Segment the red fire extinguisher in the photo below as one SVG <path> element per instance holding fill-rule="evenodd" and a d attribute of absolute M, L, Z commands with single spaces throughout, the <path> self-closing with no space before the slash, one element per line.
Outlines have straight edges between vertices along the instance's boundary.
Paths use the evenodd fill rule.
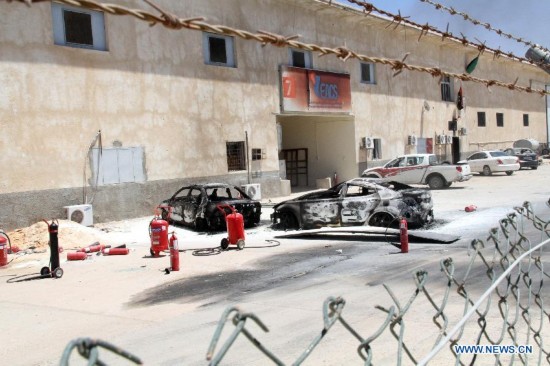
<path fill-rule="evenodd" d="M 408 224 L 406 220 L 407 219 L 401 218 L 400 223 L 400 235 L 401 253 L 408 253 L 409 249 L 408 230 Z"/>
<path fill-rule="evenodd" d="M 149 232 L 151 240 L 151 244 L 150 253 L 153 257 L 158 257 L 160 252 L 168 249 L 168 230 L 169 222 L 156 215 L 150 223 L 149 228 Z"/>
<path fill-rule="evenodd" d="M 8 236 L 7 235 L 4 231 L 0 230 L 0 267 L 8 264 L 8 242 L 11 249 L 11 241 L 10 241 Z"/>
<path fill-rule="evenodd" d="M 179 271 L 180 267 L 179 258 L 179 247 L 178 240 L 174 232 L 173 231 L 169 241 L 170 255 L 170 260 L 171 270 L 174 271 Z"/>

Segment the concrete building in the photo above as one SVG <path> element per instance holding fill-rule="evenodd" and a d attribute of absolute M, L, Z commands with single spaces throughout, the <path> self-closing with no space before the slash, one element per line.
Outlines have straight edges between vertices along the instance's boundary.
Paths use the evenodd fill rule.
<path fill-rule="evenodd" d="M 129 17 L 82 9 L 54 2 L 37 3 L 28 8 L 24 4 L 0 2 L 0 121 L 1 131 L 0 227 L 10 229 L 53 218 L 66 218 L 65 206 L 92 204 L 94 223 L 153 214 L 154 207 L 185 183 L 222 181 L 240 185 L 260 183 L 262 197 L 278 196 L 293 187 L 315 186 L 318 179 L 337 176 L 340 181 L 358 176 L 365 167 L 382 164 L 398 154 L 431 150 L 445 160 L 456 160 L 480 148 L 504 148 L 520 137 L 548 141 L 548 115 L 545 97 L 471 82 L 462 83 L 466 107 L 460 114 L 455 104 L 460 81 L 435 78 L 426 73 L 405 71 L 394 77 L 395 71 L 386 65 L 349 60 L 344 62 L 333 56 L 318 57 L 315 53 L 284 47 L 265 46 L 255 41 L 192 30 L 171 30 Z M 288 36 L 300 34 L 300 41 L 330 47 L 344 46 L 360 54 L 399 60 L 409 53 L 406 63 L 463 74 L 466 64 L 479 54 L 477 49 L 432 34 L 419 38 L 420 30 L 408 26 L 388 27 L 388 20 L 320 0 L 191 0 L 181 1 L 157 0 L 156 4 L 184 19 L 203 15 L 209 24 L 219 24 L 254 32 L 259 29 Z M 550 75 L 534 66 L 484 52 L 473 75 L 482 79 L 499 80 L 543 90 L 550 81 Z M 147 6 L 141 3 L 120 0 L 116 3 L 128 7 Z M 457 119 L 457 130 L 449 132 L 449 121 Z"/>

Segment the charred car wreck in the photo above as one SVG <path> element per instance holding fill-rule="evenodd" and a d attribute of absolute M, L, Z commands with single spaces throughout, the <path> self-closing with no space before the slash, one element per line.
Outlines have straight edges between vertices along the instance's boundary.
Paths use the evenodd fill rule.
<path fill-rule="evenodd" d="M 283 229 L 308 229 L 326 226 L 357 226 L 366 225 L 384 227 L 398 227 L 400 217 L 405 218 L 411 227 L 420 227 L 433 221 L 433 206 L 431 193 L 428 189 L 415 188 L 396 182 L 386 182 L 380 179 L 366 178 L 357 178 L 339 184 L 327 190 L 313 192 L 275 205 L 271 219 L 275 227 Z"/>
<path fill-rule="evenodd" d="M 193 228 L 200 231 L 209 229 L 212 230 L 225 230 L 226 226 L 224 213 L 218 209 L 218 205 L 229 205 L 234 207 L 243 217 L 245 227 L 250 227 L 259 223 L 261 214 L 261 205 L 259 201 L 253 200 L 244 192 L 240 188 L 230 185 L 222 183 L 211 183 L 209 184 L 199 184 L 182 187 L 170 198 L 161 202 L 161 217 L 171 223 L 179 224 Z"/>

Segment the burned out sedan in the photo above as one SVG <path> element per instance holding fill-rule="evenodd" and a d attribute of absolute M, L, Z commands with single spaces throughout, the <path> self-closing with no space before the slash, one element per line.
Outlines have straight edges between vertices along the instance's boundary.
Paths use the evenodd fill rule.
<path fill-rule="evenodd" d="M 393 182 L 385 182 L 379 179 L 371 178 L 357 178 L 339 184 L 327 190 L 313 192 L 275 205 L 273 214 L 271 215 L 272 223 L 277 227 L 283 229 L 307 229 L 325 226 L 357 226 L 366 225 L 384 227 L 398 227 L 400 217 L 405 218 L 411 227 L 420 227 L 433 221 L 433 205 L 431 193 L 428 189 L 414 188 L 404 184 Z"/>
<path fill-rule="evenodd" d="M 218 209 L 218 205 L 230 205 L 243 215 L 244 223 L 245 227 L 250 227 L 259 223 L 261 214 L 261 205 L 259 201 L 253 200 L 242 190 L 238 187 L 222 183 L 210 183 L 208 184 L 198 184 L 182 187 L 170 198 L 161 203 L 161 217 L 171 223 L 175 223 L 194 228 L 199 231 L 208 230 L 224 230 L 226 227 L 224 213 Z M 225 213 L 231 213 L 230 209 L 226 208 Z"/>

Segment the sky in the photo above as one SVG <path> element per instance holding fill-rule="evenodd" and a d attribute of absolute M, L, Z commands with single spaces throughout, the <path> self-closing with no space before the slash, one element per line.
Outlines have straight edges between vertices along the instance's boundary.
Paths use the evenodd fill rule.
<path fill-rule="evenodd" d="M 431 0 L 434 2 L 467 14 L 471 17 L 483 22 L 488 23 L 494 28 L 499 29 L 516 37 L 541 45 L 550 50 L 550 1 L 544 0 Z M 410 16 L 409 20 L 422 24 L 428 23 L 441 31 L 446 31 L 449 24 L 449 32 L 458 37 L 463 33 L 469 41 L 479 43 L 475 38 L 482 42 L 486 42 L 486 46 L 506 52 L 511 52 L 518 57 L 525 57 L 528 46 L 487 30 L 483 26 L 475 25 L 468 21 L 464 21 L 463 17 L 459 15 L 452 15 L 443 9 L 437 10 L 433 5 L 417 0 L 364 0 L 368 3 L 372 3 L 375 7 L 393 14 L 398 14 L 399 9 L 402 17 Z M 338 0 L 339 3 L 352 5 L 345 0 Z"/>

